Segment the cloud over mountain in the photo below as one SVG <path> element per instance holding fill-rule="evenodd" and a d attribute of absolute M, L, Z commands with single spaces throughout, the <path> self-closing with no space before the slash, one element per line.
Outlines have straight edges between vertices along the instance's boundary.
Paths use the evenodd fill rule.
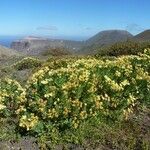
<path fill-rule="evenodd" d="M 55 26 L 42 26 L 38 27 L 35 29 L 40 30 L 53 31 L 57 31 L 59 29 Z"/>
<path fill-rule="evenodd" d="M 135 23 L 131 23 L 133 24 L 129 24 L 126 26 L 126 30 L 132 33 L 136 33 L 144 31 L 145 29 L 139 25 Z"/>

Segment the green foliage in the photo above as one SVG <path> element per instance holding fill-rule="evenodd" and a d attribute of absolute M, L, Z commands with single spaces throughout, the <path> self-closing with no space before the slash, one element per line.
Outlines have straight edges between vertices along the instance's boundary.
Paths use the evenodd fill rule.
<path fill-rule="evenodd" d="M 23 111 L 20 120 L 20 127 L 22 127 L 28 131 L 34 132 L 40 134 L 47 131 L 49 129 L 53 130 L 57 130 L 61 132 L 67 129 L 75 129 L 79 127 L 81 123 L 91 118 L 100 118 L 111 121 L 126 119 L 133 113 L 136 108 L 142 104 L 149 104 L 149 99 L 150 93 L 149 89 L 150 83 L 149 70 L 150 60 L 150 56 L 145 54 L 141 54 L 140 56 L 127 56 L 121 57 L 111 61 L 111 60 L 104 61 L 95 59 L 93 58 L 79 59 L 74 62 L 69 62 L 65 63 L 64 61 L 60 62 L 56 65 L 55 69 L 48 66 L 42 68 L 37 72 L 33 75 L 26 86 L 27 93 L 26 97 L 28 100 L 26 107 L 27 107 L 26 111 Z M 148 54 L 148 50 L 144 52 Z"/>
<path fill-rule="evenodd" d="M 22 70 L 27 69 L 39 67 L 42 65 L 42 62 L 38 59 L 30 57 L 25 57 L 27 58 L 24 58 L 21 60 L 17 62 L 13 65 L 14 68 L 18 70 Z"/>
<path fill-rule="evenodd" d="M 0 116 L 3 117 L 10 117 L 14 116 L 13 117 L 17 115 L 17 110 L 19 109 L 23 109 L 23 105 L 26 101 L 26 97 L 25 99 L 26 94 L 25 91 L 20 85 L 17 81 L 9 79 L 5 78 L 7 79 L 0 80 Z"/>
<path fill-rule="evenodd" d="M 1 116 L 0 121 L 0 141 L 5 140 L 9 140 L 18 138 L 17 137 L 17 135 L 15 131 L 16 127 L 16 123 L 14 117 L 13 119 L 6 117 L 8 118 L 2 118 Z"/>
<path fill-rule="evenodd" d="M 3 118 L 8 117 L 13 117 L 18 120 L 16 123 L 17 133 L 21 133 L 39 137 L 39 141 L 46 150 L 47 145 L 58 144 L 56 143 L 64 142 L 80 144 L 84 142 L 85 138 L 93 139 L 94 140 L 99 139 L 104 145 L 110 142 L 113 148 L 119 148 L 120 144 L 117 140 L 122 133 L 120 127 L 118 128 L 111 126 L 118 121 L 124 122 L 130 120 L 130 116 L 134 115 L 139 108 L 150 106 L 150 49 L 146 49 L 143 54 L 140 54 L 136 56 L 124 56 L 112 59 L 108 58 L 96 59 L 91 57 L 75 59 L 62 59 L 49 62 L 31 76 L 23 89 L 18 82 L 10 79 L 1 80 L 0 95 L 0 114 Z M 137 137 L 132 138 L 132 134 L 128 134 L 128 143 L 126 143 L 126 139 L 122 139 L 124 145 L 126 145 L 127 149 L 133 149 L 136 145 Z M 148 147 L 148 142 L 143 140 L 142 143 L 142 147 Z M 111 138 L 109 139 L 109 135 L 116 138 L 111 143 Z M 127 128 L 124 129 L 130 133 Z"/>
<path fill-rule="evenodd" d="M 60 47 L 56 48 L 50 48 L 46 50 L 41 53 L 43 56 L 48 56 L 49 55 L 53 56 L 57 56 L 70 55 L 71 53 L 67 50 L 62 47 L 58 48 Z"/>

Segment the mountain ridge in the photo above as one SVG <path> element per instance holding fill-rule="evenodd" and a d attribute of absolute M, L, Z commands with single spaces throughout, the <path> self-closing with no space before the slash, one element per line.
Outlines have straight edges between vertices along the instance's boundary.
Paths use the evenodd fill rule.
<path fill-rule="evenodd" d="M 145 41 L 150 40 L 150 34 L 149 29 L 142 32 L 134 36 L 129 32 L 125 30 L 119 30 L 115 29 L 113 30 L 105 30 L 100 32 L 95 35 L 84 41 L 62 40 L 64 39 L 51 39 L 39 37 L 29 36 L 17 41 L 12 42 L 11 47 L 11 48 L 16 50 L 19 51 L 24 52 L 30 55 L 37 55 L 44 51 L 48 49 L 53 49 L 61 48 L 65 49 L 71 53 L 76 54 L 89 54 L 96 53 L 96 51 L 97 47 L 101 48 L 102 47 L 108 46 L 115 43 L 125 41 L 129 39 L 130 40 L 140 40 Z"/>
<path fill-rule="evenodd" d="M 46 50 L 49 49 L 63 48 L 72 53 L 79 50 L 82 47 L 83 43 L 79 41 L 64 40 L 58 39 L 42 39 L 44 38 L 38 39 L 29 38 L 25 38 L 20 40 L 13 42 L 12 41 L 11 48 L 21 52 L 25 52 L 26 54 L 33 55 L 37 55 Z"/>
<path fill-rule="evenodd" d="M 94 36 L 90 38 L 87 40 L 85 41 L 89 44 L 93 43 L 97 43 L 101 41 L 99 40 L 103 40 L 103 41 L 104 44 L 106 42 L 107 44 L 107 41 L 104 41 L 104 40 L 108 40 L 108 38 L 110 38 L 109 40 L 111 41 L 108 41 L 113 43 L 115 41 L 113 40 L 119 41 L 117 40 L 122 40 L 133 37 L 133 35 L 127 31 L 125 30 L 118 30 L 114 29 L 116 30 L 105 30 L 98 33 Z M 116 39 L 114 39 L 115 37 Z M 120 37 L 117 37 L 118 36 Z"/>

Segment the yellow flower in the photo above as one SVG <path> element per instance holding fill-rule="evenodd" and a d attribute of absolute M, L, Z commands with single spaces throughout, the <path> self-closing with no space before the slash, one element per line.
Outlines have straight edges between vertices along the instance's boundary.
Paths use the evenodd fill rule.
<path fill-rule="evenodd" d="M 125 80 L 121 82 L 121 85 L 126 86 L 126 85 L 130 85 L 129 81 L 125 79 Z"/>
<path fill-rule="evenodd" d="M 80 114 L 81 119 L 83 119 L 87 118 L 87 115 L 86 111 L 81 111 Z"/>
<path fill-rule="evenodd" d="M 32 130 L 32 128 L 34 128 L 38 122 L 38 117 L 33 114 L 31 114 L 29 118 L 25 115 L 23 115 L 20 119 L 20 121 L 19 126 L 25 128 L 26 128 L 27 131 Z"/>
<path fill-rule="evenodd" d="M 116 71 L 115 74 L 118 78 L 119 77 L 121 76 L 121 73 L 118 71 Z"/>
<path fill-rule="evenodd" d="M 75 129 L 79 126 L 78 125 L 77 123 L 74 123 L 74 127 Z"/>
<path fill-rule="evenodd" d="M 16 110 L 16 114 L 19 114 L 21 112 L 25 112 L 26 110 L 27 109 L 23 106 L 20 106 L 20 108 Z"/>
<path fill-rule="evenodd" d="M 52 92 L 44 95 L 45 98 L 54 97 L 55 96 L 55 92 Z"/>
<path fill-rule="evenodd" d="M 2 109 L 6 108 L 6 106 L 2 104 L 0 104 L 0 110 L 4 110 Z"/>
<path fill-rule="evenodd" d="M 66 116 L 67 116 L 69 112 L 68 108 L 65 107 L 64 110 L 63 114 Z"/>
<path fill-rule="evenodd" d="M 40 82 L 45 85 L 46 84 L 48 84 L 48 80 L 44 80 Z"/>

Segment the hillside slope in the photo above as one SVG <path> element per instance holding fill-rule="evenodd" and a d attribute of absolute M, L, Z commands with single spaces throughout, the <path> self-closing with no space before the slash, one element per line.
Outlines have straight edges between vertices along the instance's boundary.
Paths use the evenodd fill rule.
<path fill-rule="evenodd" d="M 96 45 L 102 45 L 111 44 L 116 42 L 125 40 L 132 37 L 133 35 L 128 32 L 124 30 L 108 30 L 100 32 L 86 41 L 86 44 L 89 45 L 95 44 Z"/>
<path fill-rule="evenodd" d="M 149 29 L 147 30 L 146 30 L 140 33 L 135 36 L 134 37 L 135 40 L 146 41 L 150 41 L 150 29 Z"/>
<path fill-rule="evenodd" d="M 15 50 L 10 49 L 0 45 L 0 60 L 3 59 L 11 57 L 15 56 L 13 57 L 18 56 L 22 55 Z"/>
<path fill-rule="evenodd" d="M 132 34 L 124 30 L 108 30 L 100 32 L 86 41 L 85 42 L 84 46 L 80 51 L 80 53 L 85 54 L 89 54 L 96 53 L 96 49 L 99 48 L 103 47 L 108 46 L 117 42 L 126 41 L 127 39 L 131 39 L 133 36 Z"/>

